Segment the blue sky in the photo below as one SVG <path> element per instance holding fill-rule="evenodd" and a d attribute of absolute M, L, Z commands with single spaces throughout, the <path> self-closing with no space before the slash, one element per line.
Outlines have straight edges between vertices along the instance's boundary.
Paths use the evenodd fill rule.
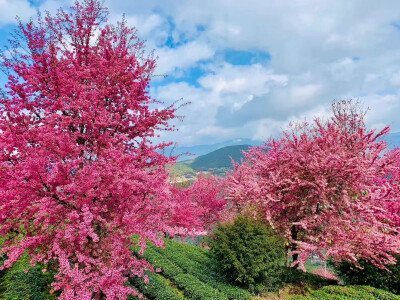
<path fill-rule="evenodd" d="M 349 98 L 359 99 L 370 110 L 367 121 L 369 127 L 377 129 L 390 124 L 393 131 L 400 131 L 400 4 L 397 0 L 378 1 L 372 0 L 300 0 L 250 0 L 246 1 L 224 0 L 159 1 L 125 0 L 105 0 L 110 12 L 109 21 L 116 22 L 125 13 L 128 24 L 137 28 L 139 37 L 146 40 L 147 50 L 154 49 L 159 58 L 157 74 L 169 76 L 165 79 L 158 77 L 154 78 L 150 90 L 153 97 L 168 103 L 182 98 L 192 103 L 181 109 L 180 114 L 185 116 L 184 121 L 176 123 L 180 130 L 176 132 L 163 134 L 162 139 L 177 141 L 182 145 L 207 144 L 235 138 L 265 139 L 277 135 L 291 121 L 310 120 L 315 116 L 328 118 L 330 113 L 330 104 L 334 99 Z M 0 0 L 0 45 L 5 43 L 15 23 L 14 15 L 19 15 L 24 21 L 35 15 L 36 9 L 54 11 L 61 6 L 70 6 L 71 0 Z M 4 77 L 0 77 L 0 83 L 4 85 Z"/>

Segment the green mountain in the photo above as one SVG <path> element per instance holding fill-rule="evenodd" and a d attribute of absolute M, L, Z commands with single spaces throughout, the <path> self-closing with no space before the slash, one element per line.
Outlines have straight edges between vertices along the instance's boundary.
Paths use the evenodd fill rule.
<path fill-rule="evenodd" d="M 211 152 L 205 155 L 199 156 L 194 159 L 178 162 L 176 164 L 172 165 L 169 171 L 170 175 L 178 177 L 182 176 L 195 175 L 197 171 L 208 171 L 216 175 L 224 176 L 226 171 L 229 169 L 232 169 L 232 163 L 231 158 L 236 162 L 240 162 L 243 157 L 242 151 L 246 151 L 253 146 L 249 145 L 235 145 L 231 146 L 227 146 Z"/>
<path fill-rule="evenodd" d="M 187 174 L 191 174 L 195 175 L 196 173 L 196 172 L 188 163 L 182 162 L 178 162 L 171 166 L 171 167 L 169 170 L 169 174 L 172 176 L 177 176 L 177 177 L 186 175 Z"/>
<path fill-rule="evenodd" d="M 199 171 L 206 171 L 210 169 L 232 168 L 231 157 L 235 162 L 239 162 L 243 157 L 242 151 L 246 151 L 252 146 L 248 145 L 236 145 L 232 146 L 229 146 L 221 148 L 205 155 L 200 156 L 191 161 L 187 163 L 192 169 Z"/>

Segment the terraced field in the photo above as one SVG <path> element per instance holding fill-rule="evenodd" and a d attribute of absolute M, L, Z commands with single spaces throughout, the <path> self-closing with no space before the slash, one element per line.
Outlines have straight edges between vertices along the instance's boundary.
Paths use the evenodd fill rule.
<path fill-rule="evenodd" d="M 229 284 L 225 280 L 218 272 L 215 261 L 201 248 L 167 239 L 165 249 L 158 248 L 150 244 L 147 247 L 144 255 L 137 257 L 145 258 L 156 267 L 162 270 L 160 274 L 148 272 L 150 282 L 147 286 L 141 278 L 134 278 L 131 283 L 134 286 L 149 299 L 216 299 L 227 300 L 229 299 L 242 300 L 252 299 L 250 293 L 238 287 Z"/>

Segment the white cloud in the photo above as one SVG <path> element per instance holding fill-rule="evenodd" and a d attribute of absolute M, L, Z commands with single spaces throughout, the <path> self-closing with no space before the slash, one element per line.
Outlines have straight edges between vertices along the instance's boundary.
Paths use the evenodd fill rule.
<path fill-rule="evenodd" d="M 390 125 L 396 132 L 400 126 L 400 121 L 398 117 L 400 110 L 400 96 L 399 92 L 396 94 L 387 94 L 385 95 L 373 94 L 362 97 L 359 99 L 363 102 L 365 107 L 370 109 L 367 115 L 367 121 L 368 125 L 372 128 L 379 124 L 383 124 Z"/>
<path fill-rule="evenodd" d="M 157 73 L 164 74 L 171 74 L 176 71 L 180 71 L 195 65 L 199 61 L 208 59 L 213 57 L 215 52 L 209 45 L 195 41 L 181 45 L 175 48 L 164 47 L 157 49 L 156 53 L 159 57 L 157 64 Z"/>
<path fill-rule="evenodd" d="M 226 94 L 249 92 L 256 96 L 264 94 L 268 92 L 271 85 L 281 85 L 283 86 L 287 84 L 288 80 L 287 76 L 279 74 L 275 74 L 272 70 L 264 67 L 262 65 L 256 64 L 248 66 L 235 66 L 228 64 L 224 64 L 221 66 L 213 68 L 214 73 L 203 77 L 199 80 L 199 82 L 203 88 L 210 89 L 215 93 L 220 94 L 228 93 Z"/>
<path fill-rule="evenodd" d="M 27 21 L 31 17 L 35 16 L 36 12 L 35 8 L 26 0 L 0 0 L 0 25 L 3 25 L 12 23 L 16 23 L 16 15 L 23 21 Z"/>
<path fill-rule="evenodd" d="M 335 99 L 354 97 L 358 98 L 371 108 L 368 118 L 368 125 L 373 126 L 389 123 L 395 131 L 400 131 L 400 126 L 396 112 L 400 111 L 400 30 L 394 24 L 400 24 L 400 1 L 388 0 L 384 3 L 373 0 L 325 0 L 259 0 L 237 1 L 219 0 L 163 1 L 149 0 L 145 1 L 105 0 L 110 9 L 110 21 L 115 22 L 125 12 L 128 24 L 137 27 L 139 36 L 147 41 L 147 50 L 153 50 L 159 58 L 156 74 L 166 74 L 177 81 L 163 85 L 163 81 L 157 80 L 157 88 L 152 88 L 152 94 L 156 99 L 172 101 L 181 98 L 193 102 L 179 112 L 186 116 L 185 122 L 178 124 L 182 130 L 165 136 L 185 144 L 194 144 L 238 137 L 267 138 L 271 134 L 277 134 L 289 121 L 328 115 L 330 103 Z M 216 57 L 227 50 L 268 52 L 272 58 L 268 63 L 237 66 Z M 13 15 L 22 13 L 29 16 L 35 11 L 26 0 L 0 0 L 0 24 L 13 21 Z M 195 86 L 184 81 L 187 69 L 199 68 L 201 63 L 202 75 Z M 46 0 L 42 6 L 54 11 L 64 1 L 58 0 Z M 218 122 L 217 118 L 224 113 L 224 117 L 241 118 L 240 125 L 234 126 L 237 120 Z M 175 46 L 169 48 L 165 44 L 169 38 Z"/>
<path fill-rule="evenodd" d="M 305 85 L 296 85 L 292 87 L 291 88 L 290 92 L 290 96 L 293 101 L 297 107 L 299 107 L 303 106 L 308 102 L 312 101 L 317 98 L 321 93 L 322 89 L 322 85 L 318 84 L 307 84 Z"/>
<path fill-rule="evenodd" d="M 254 94 L 253 96 L 252 94 L 248 96 L 247 99 L 245 99 L 241 101 L 234 103 L 233 108 L 231 109 L 235 110 L 239 110 L 246 104 L 250 102 L 254 99 Z"/>

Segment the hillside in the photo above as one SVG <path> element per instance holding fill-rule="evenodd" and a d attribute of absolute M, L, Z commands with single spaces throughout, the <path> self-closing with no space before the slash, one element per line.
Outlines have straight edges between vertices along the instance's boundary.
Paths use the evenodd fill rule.
<path fill-rule="evenodd" d="M 185 146 L 177 146 L 179 147 L 170 146 L 163 151 L 168 155 L 175 155 L 179 156 L 178 161 L 180 162 L 195 158 L 212 152 L 225 147 L 230 146 L 246 145 L 257 146 L 261 145 L 263 141 L 256 141 L 248 139 L 239 138 L 212 144 L 203 145 Z"/>
<path fill-rule="evenodd" d="M 188 165 L 195 170 L 202 171 L 206 171 L 210 169 L 231 168 L 232 164 L 231 157 L 235 162 L 239 162 L 244 157 L 242 152 L 247 150 L 252 146 L 248 145 L 235 145 L 233 146 L 229 146 L 221 148 L 205 155 L 200 156 L 196 158 Z"/>
<path fill-rule="evenodd" d="M 199 156 L 196 157 L 183 155 L 179 160 L 170 170 L 170 174 L 176 177 L 188 175 L 195 175 L 196 171 L 209 171 L 212 173 L 219 175 L 223 175 L 226 170 L 232 168 L 232 163 L 230 157 L 232 157 L 235 162 L 239 162 L 243 157 L 242 151 L 247 150 L 251 147 L 260 143 L 261 142 L 256 142 L 246 139 L 238 139 L 216 144 L 177 148 L 177 152 L 182 153 L 189 152 Z M 384 137 L 384 139 L 387 143 L 389 148 L 392 149 L 400 146 L 400 132 L 392 133 Z M 237 145 L 238 142 L 246 142 L 246 144 Z M 186 158 L 188 160 L 181 161 L 182 158 Z"/>
<path fill-rule="evenodd" d="M 186 299 L 209 300 L 229 300 L 294 299 L 299 300 L 332 299 L 350 300 L 363 299 L 377 299 L 400 300 L 400 296 L 381 290 L 364 286 L 351 286 L 347 287 L 335 286 L 336 282 L 319 276 L 297 270 L 282 269 L 282 278 L 285 283 L 280 291 L 273 293 L 266 293 L 260 297 L 251 295 L 248 291 L 232 284 L 228 283 L 218 268 L 218 264 L 211 255 L 209 251 L 198 247 L 171 240 L 165 239 L 166 249 L 156 247 L 149 242 L 143 256 L 137 255 L 138 247 L 134 247 L 138 258 L 145 258 L 157 268 L 160 268 L 160 273 L 148 273 L 150 283 L 146 286 L 142 278 L 132 278 L 130 283 L 142 293 L 148 299 L 157 299 L 182 300 Z M 305 296 L 295 294 L 307 294 Z"/>
<path fill-rule="evenodd" d="M 188 178 L 196 174 L 197 171 L 203 171 L 210 172 L 217 175 L 224 175 L 227 170 L 232 168 L 232 164 L 231 157 L 235 162 L 239 162 L 243 157 L 242 151 L 246 151 L 253 146 L 247 145 L 234 145 L 232 146 L 228 146 L 211 152 L 205 155 L 199 156 L 194 159 L 178 162 L 170 168 L 169 172 L 172 177 L 186 177 Z"/>
<path fill-rule="evenodd" d="M 169 174 L 176 177 L 183 176 L 189 174 L 195 175 L 196 173 L 196 172 L 189 164 L 182 162 L 178 162 L 171 166 L 171 167 L 169 170 Z"/>

